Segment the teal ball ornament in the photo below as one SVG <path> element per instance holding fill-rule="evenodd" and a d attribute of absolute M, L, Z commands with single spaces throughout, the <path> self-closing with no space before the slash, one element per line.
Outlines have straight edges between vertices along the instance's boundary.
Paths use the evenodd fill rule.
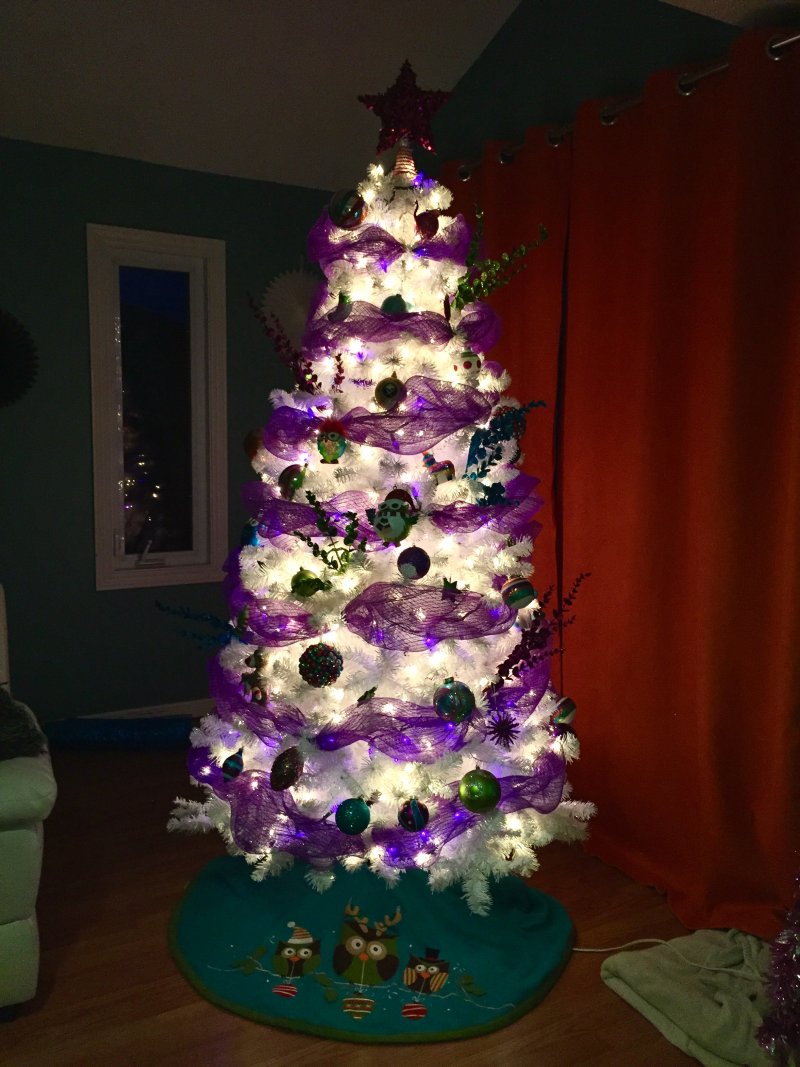
<path fill-rule="evenodd" d="M 395 294 L 385 298 L 381 305 L 381 310 L 388 315 L 398 315 L 406 313 L 409 311 L 408 305 L 401 294 Z"/>
<path fill-rule="evenodd" d="M 370 808 L 362 798 L 350 798 L 340 803 L 336 810 L 335 819 L 337 827 L 344 833 L 350 835 L 358 835 L 366 829 L 370 821 Z"/>
<path fill-rule="evenodd" d="M 391 410 L 404 399 L 407 393 L 406 387 L 399 379 L 394 372 L 391 377 L 381 380 L 378 384 L 375 389 L 374 395 L 376 403 L 384 410 Z"/>
<path fill-rule="evenodd" d="M 424 577 L 430 569 L 431 563 L 429 555 L 421 548 L 414 546 L 402 550 L 397 559 L 397 566 L 400 573 L 405 579 L 418 580 Z"/>
<path fill-rule="evenodd" d="M 501 787 L 498 779 L 489 771 L 477 768 L 464 774 L 459 784 L 459 797 L 462 804 L 470 811 L 476 813 L 485 813 L 494 809 L 497 805 L 501 796 Z"/>
<path fill-rule="evenodd" d="M 330 685 L 338 679 L 343 669 L 343 656 L 334 646 L 321 642 L 310 646 L 301 655 L 299 661 L 299 670 L 302 678 L 313 687 L 320 688 Z"/>
<path fill-rule="evenodd" d="M 471 716 L 476 704 L 473 693 L 465 683 L 450 677 L 434 692 L 434 706 L 437 714 L 443 721 L 459 724 Z"/>
<path fill-rule="evenodd" d="M 357 191 L 352 189 L 336 192 L 328 204 L 328 213 L 331 220 L 337 227 L 348 230 L 358 227 L 365 219 L 368 213 L 367 205 Z"/>
<path fill-rule="evenodd" d="M 242 751 L 240 750 L 226 758 L 222 765 L 222 775 L 225 782 L 232 781 L 240 775 L 243 769 L 243 760 Z"/>
<path fill-rule="evenodd" d="M 398 814 L 398 822 L 401 827 L 409 832 L 418 832 L 426 826 L 429 820 L 429 809 L 415 798 L 410 798 L 400 808 Z"/>
<path fill-rule="evenodd" d="M 537 591 L 529 580 L 525 578 L 512 578 L 505 582 L 501 588 L 501 595 L 505 604 L 515 610 L 519 610 L 531 604 L 537 598 Z"/>

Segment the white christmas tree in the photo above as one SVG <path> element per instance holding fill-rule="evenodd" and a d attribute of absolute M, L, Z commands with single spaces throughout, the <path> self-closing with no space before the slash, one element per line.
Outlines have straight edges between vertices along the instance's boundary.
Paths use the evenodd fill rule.
<path fill-rule="evenodd" d="M 274 413 L 248 447 L 258 479 L 243 492 L 253 518 L 227 567 L 233 636 L 211 667 L 211 687 L 216 707 L 191 736 L 190 775 L 207 793 L 203 801 L 177 801 L 170 828 L 219 830 L 231 853 L 245 856 L 255 879 L 278 873 L 297 859 L 308 863 L 307 879 L 320 891 L 333 883 L 338 862 L 349 870 L 365 865 L 392 884 L 410 867 L 427 871 L 433 890 L 461 880 L 471 909 L 484 914 L 490 905 L 489 879 L 537 870 L 537 849 L 554 839 L 581 839 L 592 805 L 571 800 L 565 765 L 578 755 L 573 703 L 549 685 L 552 628 L 531 585 L 536 480 L 521 471 L 519 443 L 528 409 L 507 395 L 509 375 L 483 355 L 499 335 L 492 309 L 478 299 L 513 275 L 527 246 L 495 261 L 481 260 L 463 217 L 446 215 L 452 196 L 441 184 L 416 174 L 409 141 L 429 147 L 428 120 L 447 94 L 420 91 L 408 63 L 392 89 L 362 100 L 384 120 L 379 150 L 399 146 L 391 172 L 373 164 L 357 189 L 336 195 L 311 232 L 308 251 L 324 273 L 299 349 L 272 328 L 299 381 L 294 391 L 273 391 Z"/>

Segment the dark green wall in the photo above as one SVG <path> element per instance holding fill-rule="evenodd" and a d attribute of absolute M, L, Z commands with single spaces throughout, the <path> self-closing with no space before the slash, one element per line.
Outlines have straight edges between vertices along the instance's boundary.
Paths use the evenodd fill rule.
<path fill-rule="evenodd" d="M 207 652 L 177 633 L 183 624 L 158 612 L 154 601 L 227 615 L 218 584 L 123 591 L 95 592 L 92 478 L 91 408 L 86 265 L 86 222 L 220 238 L 227 243 L 230 534 L 236 541 L 245 518 L 239 503 L 239 489 L 253 475 L 241 446 L 245 431 L 266 421 L 269 389 L 290 383 L 247 305 L 247 293 L 259 294 L 272 276 L 299 265 L 307 232 L 330 193 L 187 171 L 94 154 L 0 139 L 0 306 L 21 320 L 37 343 L 40 367 L 36 383 L 24 398 L 0 411 L 0 577 L 8 600 L 12 690 L 44 719 L 205 697 Z"/>
<path fill-rule="evenodd" d="M 635 96 L 641 91 L 648 76 L 660 69 L 686 62 L 713 60 L 724 54 L 741 29 L 653 0 L 523 0 L 458 84 L 451 98 L 432 122 L 439 160 L 480 158 L 483 142 L 490 139 L 518 141 L 527 127 L 545 123 L 571 123 L 582 101 L 609 96 Z"/>

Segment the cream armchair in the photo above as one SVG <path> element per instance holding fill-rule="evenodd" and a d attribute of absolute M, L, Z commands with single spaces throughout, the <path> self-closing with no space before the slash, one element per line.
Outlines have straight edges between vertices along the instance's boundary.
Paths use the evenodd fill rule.
<path fill-rule="evenodd" d="M 51 811 L 56 797 L 56 786 L 47 752 L 38 756 L 0 759 L 0 1010 L 33 998 L 36 992 L 39 966 L 39 940 L 35 909 L 41 872 L 43 839 L 43 821 Z M 0 586 L 0 684 L 8 686 L 9 678 L 5 603 L 2 586 Z"/>

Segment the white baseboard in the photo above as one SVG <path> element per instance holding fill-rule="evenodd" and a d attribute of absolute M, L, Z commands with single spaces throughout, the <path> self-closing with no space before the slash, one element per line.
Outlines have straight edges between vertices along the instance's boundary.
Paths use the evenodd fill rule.
<path fill-rule="evenodd" d="M 214 703 L 208 698 L 196 700 L 119 710 L 83 717 L 88 718 L 145 718 L 175 716 L 190 716 L 194 718 L 200 718 L 212 711 Z"/>

